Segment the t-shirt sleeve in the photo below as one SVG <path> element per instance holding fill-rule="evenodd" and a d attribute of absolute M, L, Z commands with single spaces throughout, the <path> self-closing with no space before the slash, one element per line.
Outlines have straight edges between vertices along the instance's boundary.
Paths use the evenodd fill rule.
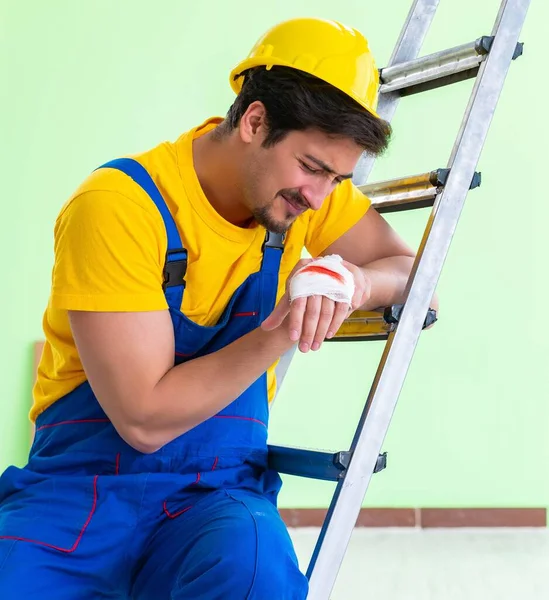
<path fill-rule="evenodd" d="M 50 306 L 55 309 L 91 311 L 145 311 L 166 309 L 167 305 L 162 288 L 162 274 L 167 244 L 163 221 L 155 206 L 149 211 L 132 199 L 114 191 L 87 191 L 70 200 L 58 217 L 54 232 L 54 261 Z"/>
<path fill-rule="evenodd" d="M 366 213 L 371 205 L 370 201 L 349 179 L 340 184 L 324 202 L 321 208 L 312 214 L 309 223 L 305 240 L 305 246 L 311 256 L 316 257 L 359 221 Z"/>

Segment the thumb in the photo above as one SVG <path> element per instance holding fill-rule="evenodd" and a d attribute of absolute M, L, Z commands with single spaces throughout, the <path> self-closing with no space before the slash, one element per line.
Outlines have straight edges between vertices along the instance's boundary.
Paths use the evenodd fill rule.
<path fill-rule="evenodd" d="M 268 331 L 275 329 L 281 325 L 286 317 L 290 311 L 290 302 L 288 293 L 285 293 L 271 314 L 262 322 L 261 327 L 263 330 Z"/>

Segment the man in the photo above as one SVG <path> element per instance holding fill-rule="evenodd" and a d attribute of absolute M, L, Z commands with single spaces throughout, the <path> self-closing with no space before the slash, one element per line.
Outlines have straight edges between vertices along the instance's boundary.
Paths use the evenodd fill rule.
<path fill-rule="evenodd" d="M 55 259 L 50 300 L 43 321 L 46 342 L 37 377 L 31 418 L 36 421 L 36 435 L 26 468 L 9 467 L 0 480 L 0 598 L 24 598 L 244 599 L 304 599 L 308 583 L 298 568 L 291 541 L 275 506 L 281 478 L 267 468 L 267 430 L 269 403 L 275 394 L 274 363 L 297 342 L 301 351 L 317 350 L 325 339 L 333 336 L 351 309 L 371 309 L 402 301 L 414 255 L 349 180 L 363 150 L 378 155 L 387 145 L 390 129 L 374 112 L 379 76 L 366 41 L 359 32 L 336 23 L 312 18 L 283 22 L 266 33 L 230 77 L 238 96 L 225 119 L 211 119 L 182 135 L 175 143 L 164 143 L 138 156 L 111 162 L 95 170 L 64 206 L 55 225 Z M 304 246 L 314 258 L 339 254 L 354 284 L 351 302 L 338 302 L 319 292 L 292 300 L 288 282 L 307 261 L 299 261 Z"/>

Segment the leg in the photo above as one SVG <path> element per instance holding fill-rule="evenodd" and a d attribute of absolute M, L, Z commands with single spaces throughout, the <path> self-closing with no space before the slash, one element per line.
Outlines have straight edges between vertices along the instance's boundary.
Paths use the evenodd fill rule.
<path fill-rule="evenodd" d="M 73 600 L 77 598 L 90 598 L 119 599 L 123 596 L 115 590 L 112 582 L 105 581 L 101 574 L 94 573 L 92 568 L 82 569 L 81 556 L 62 553 L 37 544 L 21 542 L 13 540 L 0 539 L 0 599 L 5 600 L 15 600 L 35 598 L 43 600 Z M 87 564 L 92 567 L 94 559 L 90 559 Z M 98 560 L 99 571 L 103 567 Z M 116 576 L 113 572 L 113 581 L 116 581 Z"/>
<path fill-rule="evenodd" d="M 179 515 L 175 511 L 163 521 L 147 549 L 134 584 L 132 598 L 136 600 L 264 600 L 268 598 L 279 600 L 305 600 L 307 593 L 307 580 L 300 571 L 288 532 L 274 505 L 264 497 L 256 493 L 240 490 L 213 492 Z"/>
<path fill-rule="evenodd" d="M 75 598 L 121 598 L 128 586 L 129 565 L 124 568 L 122 546 L 134 536 L 134 522 L 128 522 L 129 511 L 120 513 L 121 498 L 114 502 L 109 482 L 102 486 L 99 477 L 51 477 L 11 468 L 0 479 L 0 599 L 5 600 L 18 600 L 22 598 L 40 598 L 44 600 L 71 600 Z"/>

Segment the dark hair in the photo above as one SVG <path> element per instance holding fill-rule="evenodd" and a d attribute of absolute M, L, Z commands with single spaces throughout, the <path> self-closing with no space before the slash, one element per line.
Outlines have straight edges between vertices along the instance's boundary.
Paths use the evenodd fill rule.
<path fill-rule="evenodd" d="M 264 142 L 265 147 L 273 146 L 293 130 L 319 129 L 329 135 L 341 136 L 351 138 L 368 153 L 378 156 L 387 148 L 391 133 L 391 128 L 388 122 L 375 117 L 351 98 L 335 87 L 313 76 L 293 68 L 275 66 L 268 70 L 264 67 L 256 67 L 245 72 L 243 85 L 241 91 L 227 113 L 226 121 L 219 134 L 236 128 L 241 118 L 251 103 L 260 100 L 266 107 L 269 132 Z"/>

